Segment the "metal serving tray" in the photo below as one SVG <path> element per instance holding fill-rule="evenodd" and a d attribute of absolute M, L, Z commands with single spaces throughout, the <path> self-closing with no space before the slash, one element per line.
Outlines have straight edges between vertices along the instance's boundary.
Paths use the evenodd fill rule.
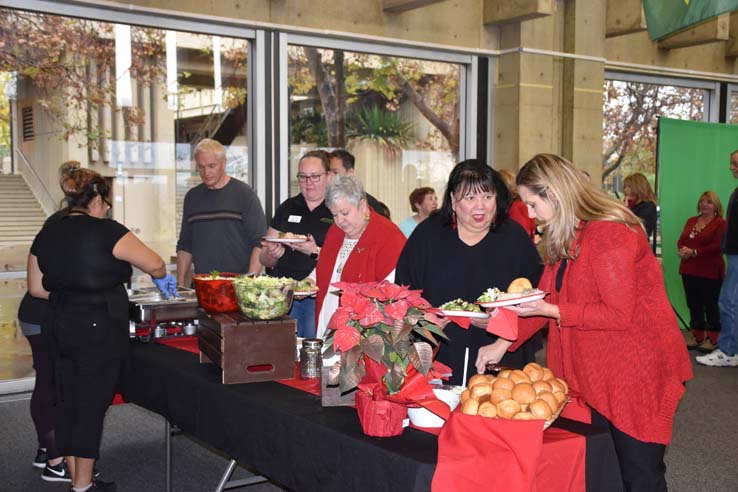
<path fill-rule="evenodd" d="M 156 288 L 129 291 L 129 318 L 138 323 L 154 321 L 158 322 L 165 321 L 177 321 L 195 319 L 198 315 L 198 302 L 194 289 L 178 288 L 179 297 L 167 300 Z"/>

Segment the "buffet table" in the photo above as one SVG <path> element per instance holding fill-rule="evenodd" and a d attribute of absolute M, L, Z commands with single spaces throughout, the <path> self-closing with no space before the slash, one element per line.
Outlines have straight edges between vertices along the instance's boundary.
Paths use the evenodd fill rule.
<path fill-rule="evenodd" d="M 212 364 L 199 364 L 197 355 L 170 347 L 154 344 L 135 344 L 132 348 L 132 363 L 122 387 L 124 399 L 159 414 L 183 431 L 285 487 L 299 492 L 318 491 L 404 491 L 429 492 L 435 469 L 438 449 L 436 436 L 420 430 L 407 428 L 402 436 L 381 439 L 364 436 L 355 409 L 346 407 L 321 407 L 319 397 L 276 382 L 221 385 L 221 369 Z M 586 439 L 586 477 L 572 478 L 572 490 L 605 491 L 621 491 L 620 476 L 609 434 L 593 426 L 561 418 L 554 423 L 557 446 L 568 432 Z M 489 473 L 503 472 L 490 467 Z"/>

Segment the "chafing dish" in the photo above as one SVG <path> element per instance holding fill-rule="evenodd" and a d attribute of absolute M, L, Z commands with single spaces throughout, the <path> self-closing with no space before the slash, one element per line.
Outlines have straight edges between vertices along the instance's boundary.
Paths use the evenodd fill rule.
<path fill-rule="evenodd" d="M 137 323 L 192 320 L 198 318 L 198 302 L 194 289 L 178 288 L 179 297 L 167 300 L 155 287 L 137 290 L 129 290 L 129 316 L 131 321 Z"/>

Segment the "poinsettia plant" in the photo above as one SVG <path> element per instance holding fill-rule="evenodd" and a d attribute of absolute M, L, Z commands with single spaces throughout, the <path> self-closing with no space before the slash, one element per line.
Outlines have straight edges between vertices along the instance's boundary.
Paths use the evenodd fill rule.
<path fill-rule="evenodd" d="M 382 379 L 389 396 L 399 392 L 407 376 L 410 365 L 426 376 L 433 366 L 433 345 L 438 345 L 438 337 L 447 338 L 442 331 L 447 321 L 439 317 L 440 311 L 423 298 L 420 291 L 386 281 L 367 283 L 340 283 L 331 284 L 342 291 L 339 306 L 329 321 L 325 343 L 327 356 L 340 352 L 340 359 L 330 368 L 328 384 L 338 384 L 343 392 L 350 390 L 359 385 L 366 373 L 367 358 L 384 366 L 387 370 Z"/>

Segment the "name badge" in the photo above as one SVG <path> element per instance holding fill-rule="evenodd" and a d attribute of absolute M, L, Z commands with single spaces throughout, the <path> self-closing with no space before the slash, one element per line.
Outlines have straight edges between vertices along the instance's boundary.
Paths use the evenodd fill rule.
<path fill-rule="evenodd" d="M 300 223 L 301 221 L 301 216 L 291 215 L 288 218 L 288 222 L 293 223 Z"/>

